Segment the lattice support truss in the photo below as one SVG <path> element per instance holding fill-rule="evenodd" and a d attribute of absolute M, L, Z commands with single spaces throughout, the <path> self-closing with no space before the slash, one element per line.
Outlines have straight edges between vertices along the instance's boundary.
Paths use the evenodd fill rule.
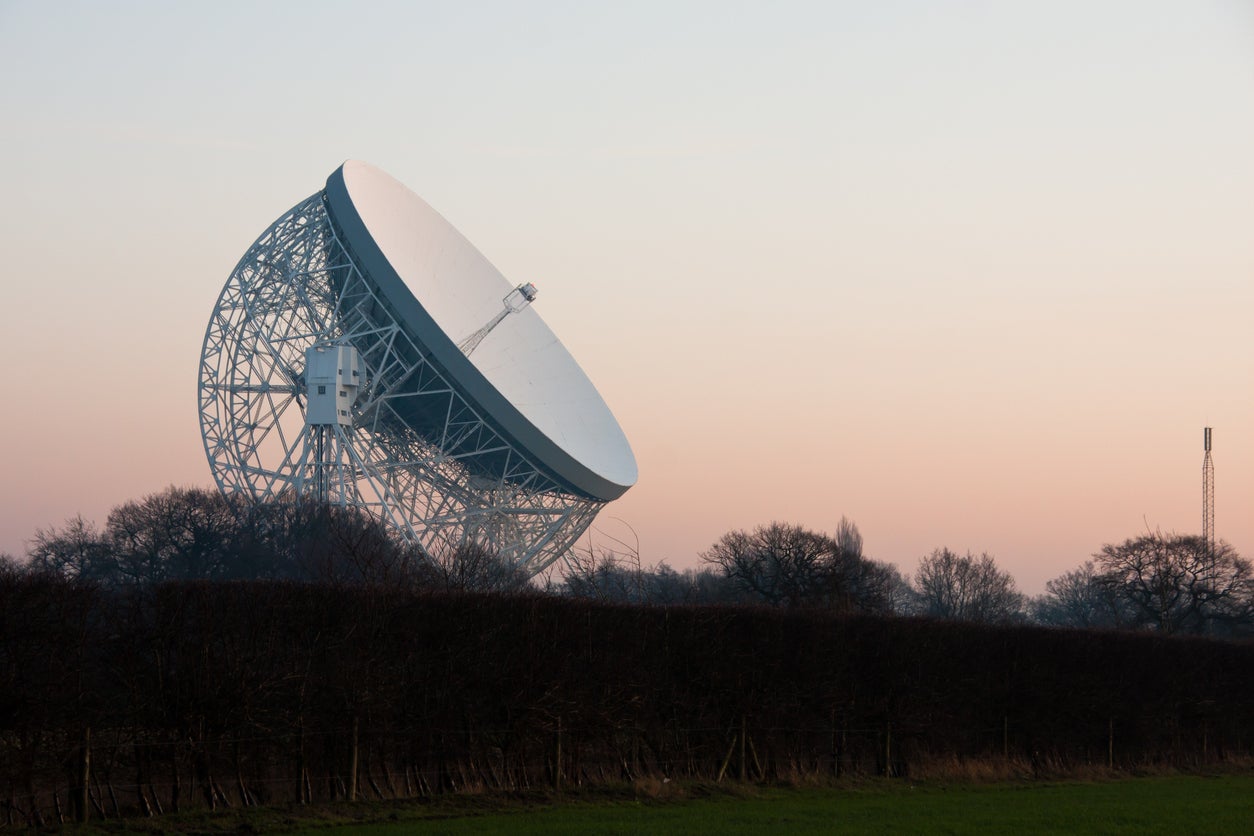
<path fill-rule="evenodd" d="M 1215 548 L 1215 516 L 1214 503 L 1215 497 L 1214 474 L 1214 467 L 1211 454 L 1212 429 L 1208 427 L 1204 429 L 1204 456 L 1202 476 L 1203 488 L 1202 533 L 1208 556 L 1213 556 Z"/>
<path fill-rule="evenodd" d="M 430 556 L 473 544 L 484 547 L 529 572 L 540 572 L 567 552 L 605 503 L 566 491 L 520 450 L 501 437 L 414 342 L 374 284 L 361 273 L 336 234 L 325 209 L 323 192 L 302 202 L 273 224 L 243 256 L 219 296 L 206 332 L 199 373 L 199 416 L 205 448 L 216 483 L 224 493 L 261 502 L 304 497 L 365 509 Z M 305 421 L 305 350 L 316 345 L 353 345 L 363 358 L 366 374 L 349 426 L 310 425 Z M 416 403 L 427 418 L 420 433 L 409 419 Z"/>

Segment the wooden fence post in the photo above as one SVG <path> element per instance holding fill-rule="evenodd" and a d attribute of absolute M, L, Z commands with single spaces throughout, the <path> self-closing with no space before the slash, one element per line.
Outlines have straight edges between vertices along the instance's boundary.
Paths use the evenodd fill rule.
<path fill-rule="evenodd" d="M 300 732 L 297 756 L 296 780 L 297 786 L 297 803 L 303 805 L 311 801 L 306 792 L 307 769 L 306 762 L 306 746 L 303 715 L 300 720 Z"/>
<path fill-rule="evenodd" d="M 558 716 L 556 722 L 556 740 L 554 770 L 554 786 L 556 790 L 561 790 L 562 764 L 562 721 L 561 716 Z"/>
<path fill-rule="evenodd" d="M 348 796 L 350 801 L 356 801 L 358 793 L 358 763 L 359 755 L 358 751 L 359 735 L 359 719 L 355 716 L 353 719 L 351 745 Z"/>
<path fill-rule="evenodd" d="M 884 752 L 885 758 L 885 768 L 884 775 L 887 779 L 892 777 L 891 757 L 891 721 L 886 722 L 885 741 L 885 748 Z"/>
<path fill-rule="evenodd" d="M 834 777 L 839 777 L 839 761 L 840 753 L 838 741 L 838 731 L 836 721 L 836 711 L 834 707 L 831 712 L 831 771 Z"/>
<path fill-rule="evenodd" d="M 747 729 L 747 723 L 745 715 L 742 715 L 739 743 L 740 745 L 740 763 L 739 778 L 742 783 L 746 782 L 747 778 L 747 755 L 746 751 Z"/>
<path fill-rule="evenodd" d="M 87 822 L 89 818 L 90 804 L 91 748 L 91 727 L 86 727 L 83 732 L 82 745 L 82 752 L 80 770 L 80 786 L 76 788 L 75 806 L 76 820 L 81 823 Z"/>
<path fill-rule="evenodd" d="M 725 775 L 736 747 L 737 737 L 733 734 L 726 753 L 716 777 L 716 783 L 720 783 Z"/>

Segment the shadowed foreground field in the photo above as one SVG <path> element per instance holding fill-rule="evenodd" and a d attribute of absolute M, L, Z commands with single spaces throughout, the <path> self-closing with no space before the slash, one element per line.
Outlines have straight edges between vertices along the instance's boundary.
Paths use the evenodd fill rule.
<path fill-rule="evenodd" d="M 70 833 L 160 832 L 165 833 L 291 832 L 339 836 L 391 836 L 406 833 L 707 833 L 719 836 L 764 832 L 815 833 L 1003 833 L 1015 836 L 1044 833 L 1247 833 L 1254 818 L 1254 772 L 1233 775 L 1148 777 L 1103 781 L 945 786 L 873 781 L 837 788 L 756 788 L 699 786 L 675 789 L 664 801 L 623 787 L 623 792 L 456 797 L 430 802 L 368 802 L 195 813 L 65 828 Z"/>
<path fill-rule="evenodd" d="M 1254 817 L 1254 771 L 1223 774 L 1120 777 L 1110 774 L 1099 780 L 1020 783 L 914 783 L 871 779 L 818 788 L 767 788 L 734 784 L 663 785 L 654 781 L 565 792 L 452 795 L 423 801 L 405 800 L 241 808 L 211 812 L 203 810 L 152 818 L 66 824 L 61 832 L 75 836 L 111 836 L 115 834 L 164 834 L 290 833 L 326 836 L 400 836 L 404 834 L 711 834 L 718 836 L 780 832 L 792 836 L 808 834 L 1096 834 L 1248 834 Z"/>
<path fill-rule="evenodd" d="M 670 802 L 569 803 L 544 808 L 436 820 L 406 819 L 406 812 L 396 812 L 402 820 L 297 831 L 307 833 L 383 836 L 394 834 L 585 834 L 751 834 L 782 831 L 790 834 L 870 833 L 1033 834 L 1039 833 L 1246 834 L 1254 817 L 1254 774 L 1210 777 L 1188 776 L 1142 778 L 1095 783 L 1067 783 L 1011 786 L 999 785 L 950 787 L 873 783 L 855 790 L 766 790 L 753 797 L 708 798 Z"/>
<path fill-rule="evenodd" d="M 1017 836 L 1035 833 L 1247 833 L 1254 818 L 1254 775 L 1210 777 L 1193 776 L 1031 786 L 920 787 L 875 785 L 855 790 L 769 790 L 756 797 L 715 798 L 667 803 L 618 802 L 601 805 L 574 803 L 533 810 L 432 821 L 403 821 L 302 831 L 313 833 L 451 833 L 716 833 L 720 836 L 761 832 L 816 833 L 1012 833 Z"/>

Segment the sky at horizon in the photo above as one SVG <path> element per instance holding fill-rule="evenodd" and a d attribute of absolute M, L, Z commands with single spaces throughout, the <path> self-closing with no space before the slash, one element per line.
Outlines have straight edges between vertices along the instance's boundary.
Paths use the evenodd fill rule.
<path fill-rule="evenodd" d="M 1216 535 L 1254 558 L 1254 5 L 1244 0 L 1109 2 L 563 3 L 0 3 L 0 149 L 7 160 L 0 223 L 5 299 L 0 315 L 13 381 L 0 435 L 0 552 L 20 553 L 34 532 L 79 514 L 102 523 L 111 506 L 175 485 L 212 485 L 196 418 L 196 365 L 213 300 L 249 243 L 350 157 L 385 169 L 438 209 L 513 281 L 539 284 L 541 313 L 589 374 L 632 440 L 640 483 L 601 514 L 598 538 L 639 539 L 641 560 L 687 569 L 722 533 L 779 520 L 831 532 L 843 514 L 860 526 L 868 554 L 910 571 L 933 548 L 990 553 L 1031 594 L 1108 543 L 1150 530 L 1199 531 L 1203 426 L 1215 427 Z"/>

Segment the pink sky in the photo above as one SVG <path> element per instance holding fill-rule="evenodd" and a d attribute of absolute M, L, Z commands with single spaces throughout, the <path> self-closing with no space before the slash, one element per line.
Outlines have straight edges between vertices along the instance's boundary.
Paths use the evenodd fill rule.
<path fill-rule="evenodd" d="M 634 528 L 645 561 L 688 567 L 723 532 L 780 519 L 831 531 L 843 513 L 860 525 L 870 554 L 910 570 L 933 547 L 990 552 L 1031 593 L 1102 546 L 1154 527 L 1190 533 L 1200 528 L 1202 426 L 1215 427 L 1217 535 L 1254 557 L 1254 89 L 1254 12 L 1248 2 L 1127 2 L 1092 4 L 865 3 L 753 5 L 643 3 L 610 10 L 549 4 L 215 5 L 212 10 L 140 5 L 10 5 L 0 9 L 6 199 L 0 210 L 6 298 L 0 317 L 15 375 L 1 435 L 0 550 L 19 554 L 34 531 L 80 513 L 102 522 L 110 506 L 173 484 L 210 485 L 195 415 L 196 365 L 209 312 L 232 266 L 262 230 L 350 156 L 372 161 L 407 184 L 447 217 L 511 279 L 541 285 L 540 309 L 614 409 L 638 455 L 641 481 L 596 524 L 614 537 Z"/>

